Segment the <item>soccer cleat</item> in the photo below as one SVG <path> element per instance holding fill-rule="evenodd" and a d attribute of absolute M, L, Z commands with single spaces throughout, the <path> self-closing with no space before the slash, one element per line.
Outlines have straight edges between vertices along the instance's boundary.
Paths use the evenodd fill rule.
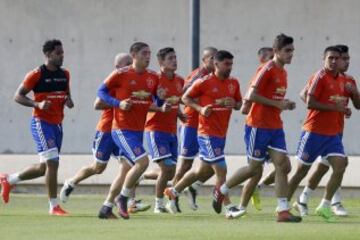
<path fill-rule="evenodd" d="M 182 212 L 179 205 L 179 197 L 178 195 L 175 199 L 175 204 L 176 210 L 179 214 L 180 213 Z"/>
<path fill-rule="evenodd" d="M 142 203 L 141 200 L 135 200 L 135 202 L 128 207 L 128 212 L 130 213 L 134 213 L 146 211 L 149 209 L 150 209 L 151 205 L 150 204 Z"/>
<path fill-rule="evenodd" d="M 212 205 L 215 212 L 219 214 L 220 213 L 221 213 L 222 208 L 222 204 L 224 200 L 225 197 L 226 196 L 222 194 L 220 190 L 220 187 L 215 187 L 213 191 L 213 198 Z"/>
<path fill-rule="evenodd" d="M 127 206 L 128 197 L 123 196 L 123 195 L 118 196 L 120 197 L 115 198 L 115 202 L 118 208 L 118 214 L 124 219 L 129 219 L 129 215 L 128 211 Z"/>
<path fill-rule="evenodd" d="M 103 219 L 117 219 L 117 216 L 112 212 L 112 208 L 107 206 L 103 205 L 100 210 L 98 216 L 98 218 Z"/>
<path fill-rule="evenodd" d="M 235 206 L 232 206 L 228 208 L 225 208 L 226 211 L 225 216 L 228 219 L 233 219 L 238 218 L 245 215 L 247 211 L 245 210 L 247 209 L 240 209 Z"/>
<path fill-rule="evenodd" d="M 339 203 L 332 204 L 331 208 L 333 213 L 337 216 L 343 216 L 341 217 L 348 216 L 348 214 L 346 210 L 342 204 L 340 203 L 342 202 L 337 202 Z"/>
<path fill-rule="evenodd" d="M 308 208 L 307 204 L 299 202 L 300 201 L 297 201 L 293 203 L 293 206 L 296 211 L 299 212 L 299 213 L 301 217 L 308 216 Z"/>
<path fill-rule="evenodd" d="M 251 202 L 254 207 L 259 211 L 263 210 L 262 209 L 260 197 L 260 190 L 256 187 L 251 197 Z"/>
<path fill-rule="evenodd" d="M 74 188 L 75 187 L 72 187 L 66 180 L 60 192 L 60 200 L 65 203 L 66 202 L 67 202 L 71 193 L 73 192 Z"/>
<path fill-rule="evenodd" d="M 278 222 L 290 222 L 297 223 L 302 221 L 302 218 L 299 216 L 292 215 L 289 210 L 285 210 L 285 211 L 278 212 L 277 221 Z"/>
<path fill-rule="evenodd" d="M 12 187 L 8 181 L 8 175 L 6 174 L 0 174 L 1 193 L 1 194 L 3 201 L 5 204 L 9 202 L 10 198 L 10 192 L 12 188 Z"/>
<path fill-rule="evenodd" d="M 49 211 L 49 214 L 55 216 L 68 216 L 69 214 L 64 210 L 59 206 L 61 205 L 58 205 L 56 206 Z"/>
<path fill-rule="evenodd" d="M 196 211 L 198 209 L 198 205 L 196 204 L 197 190 L 196 190 L 192 187 L 191 186 L 185 189 L 187 190 L 183 192 L 187 195 L 188 198 L 189 206 L 192 210 Z"/>
<path fill-rule="evenodd" d="M 154 211 L 155 214 L 168 213 L 168 211 L 166 207 L 162 206 L 155 206 Z"/>
<path fill-rule="evenodd" d="M 318 206 L 315 211 L 316 214 L 322 217 L 328 222 L 336 222 L 336 220 L 332 213 L 331 208 L 329 207 L 324 207 Z"/>
<path fill-rule="evenodd" d="M 164 191 L 164 195 L 168 197 L 169 200 L 167 204 L 166 205 L 167 210 L 171 213 L 173 213 L 173 214 L 177 212 L 176 201 L 177 196 L 173 191 L 171 188 L 166 188 Z"/>

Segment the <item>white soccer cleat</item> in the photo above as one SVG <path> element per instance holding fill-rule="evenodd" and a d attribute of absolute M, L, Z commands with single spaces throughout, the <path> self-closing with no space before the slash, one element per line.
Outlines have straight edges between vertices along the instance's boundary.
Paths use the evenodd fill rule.
<path fill-rule="evenodd" d="M 247 213 L 246 209 L 240 209 L 235 206 L 232 206 L 228 208 L 226 206 L 225 209 L 225 217 L 228 219 L 233 219 L 238 218 L 245 215 Z"/>
<path fill-rule="evenodd" d="M 195 211 L 198 210 L 198 205 L 196 203 L 197 194 L 197 190 L 196 190 L 190 186 L 184 190 L 184 192 L 188 198 L 189 207 L 193 210 Z"/>
<path fill-rule="evenodd" d="M 296 211 L 298 211 L 301 217 L 308 216 L 308 209 L 307 204 L 301 203 L 299 201 L 295 201 L 297 202 L 294 202 L 293 206 Z"/>
<path fill-rule="evenodd" d="M 66 180 L 60 192 L 60 200 L 65 203 L 66 202 L 68 201 L 70 195 L 74 189 L 74 187 L 69 184 Z"/>
<path fill-rule="evenodd" d="M 168 212 L 173 214 L 177 213 L 177 210 L 175 200 L 169 200 L 166 205 L 166 208 Z"/>
<path fill-rule="evenodd" d="M 333 213 L 337 216 L 348 216 L 348 214 L 346 210 L 343 205 L 339 202 L 339 203 L 332 204 L 331 208 Z"/>

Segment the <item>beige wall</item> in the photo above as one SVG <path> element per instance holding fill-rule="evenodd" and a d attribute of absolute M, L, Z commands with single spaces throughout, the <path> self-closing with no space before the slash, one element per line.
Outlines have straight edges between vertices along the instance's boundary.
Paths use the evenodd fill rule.
<path fill-rule="evenodd" d="M 63 152 L 80 153 L 89 152 L 99 114 L 91 108 L 98 86 L 111 70 L 114 55 L 120 51 L 127 51 L 131 43 L 137 40 L 147 41 L 155 54 L 160 47 L 171 46 L 177 49 L 179 64 L 179 74 L 184 76 L 188 74 L 190 65 L 189 44 L 189 1 L 185 0 L 79 0 L 75 1 L 35 0 L 0 0 L 0 79 L 1 83 L 0 100 L 3 106 L 0 112 L 1 127 L 0 152 L 32 153 L 35 149 L 29 129 L 30 110 L 12 102 L 12 94 L 27 72 L 42 63 L 41 46 L 45 39 L 55 37 L 63 40 L 66 55 L 65 66 L 70 69 L 72 77 L 72 91 L 76 106 L 74 110 L 66 112 L 64 127 L 65 134 Z M 356 77 L 360 77 L 359 65 L 360 39 L 359 16 L 360 0 L 302 0 L 203 0 L 201 8 L 201 47 L 211 45 L 234 52 L 235 62 L 233 75 L 239 78 L 243 93 L 257 65 L 256 52 L 259 47 L 271 44 L 275 35 L 281 32 L 294 36 L 296 51 L 292 65 L 288 67 L 289 84 L 288 97 L 297 101 L 298 108 L 293 112 L 283 114 L 289 151 L 295 151 L 305 110 L 298 97 L 298 93 L 309 76 L 321 66 L 321 55 L 324 47 L 331 44 L 344 43 L 350 46 L 352 60 L 349 72 Z M 227 142 L 227 153 L 238 154 L 244 152 L 243 135 L 243 117 L 238 113 L 233 114 Z M 360 145 L 356 134 L 360 132 L 359 113 L 355 112 L 352 118 L 346 122 L 345 138 L 344 143 L 349 154 L 360 154 Z M 152 60 L 151 67 L 157 70 L 154 54 Z"/>

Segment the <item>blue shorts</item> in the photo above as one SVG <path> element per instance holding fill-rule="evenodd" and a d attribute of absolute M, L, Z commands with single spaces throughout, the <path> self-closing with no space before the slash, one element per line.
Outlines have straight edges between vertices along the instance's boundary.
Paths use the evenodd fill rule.
<path fill-rule="evenodd" d="M 283 129 L 272 129 L 256 128 L 245 125 L 245 134 L 244 138 L 246 146 L 246 151 L 248 159 L 259 161 L 264 161 L 269 159 L 268 149 L 272 149 L 287 154 L 286 144 L 285 139 L 285 135 Z"/>
<path fill-rule="evenodd" d="M 106 164 L 109 160 L 111 155 L 118 159 L 120 155 L 120 152 L 118 147 L 115 143 L 112 137 L 111 132 L 107 132 L 97 131 L 94 139 L 92 149 L 94 157 L 97 162 Z"/>
<path fill-rule="evenodd" d="M 50 160 L 59 161 L 59 155 L 61 148 L 63 135 L 62 124 L 51 124 L 47 122 L 34 117 L 31 120 L 31 130 L 33 138 L 37 146 L 37 151 L 40 157 L 40 161 L 43 162 Z"/>
<path fill-rule="evenodd" d="M 125 157 L 126 161 L 132 166 L 134 165 L 136 161 L 142 158 L 147 155 L 147 154 L 143 146 L 143 131 L 122 130 L 118 129 L 112 131 L 112 136 L 115 143 L 119 148 L 120 153 Z"/>
<path fill-rule="evenodd" d="M 200 135 L 198 136 L 199 150 L 199 155 L 201 160 L 206 162 L 209 163 L 225 163 L 225 159 L 224 150 L 225 146 L 226 138 L 221 138 L 213 136 L 208 136 Z"/>
<path fill-rule="evenodd" d="M 186 159 L 193 160 L 199 152 L 199 146 L 197 136 L 197 128 L 190 127 L 186 126 L 181 126 L 180 131 L 180 157 L 184 159 Z"/>
<path fill-rule="evenodd" d="M 146 131 L 145 136 L 147 144 L 151 158 L 151 160 L 155 162 L 163 160 L 167 160 L 167 164 L 168 166 L 171 161 L 172 165 L 176 165 L 177 161 L 178 152 L 178 143 L 176 134 L 166 133 L 167 132 L 153 131 Z"/>
<path fill-rule="evenodd" d="M 328 136 L 314 133 L 305 131 L 303 131 L 301 135 L 300 142 L 299 142 L 296 156 L 299 161 L 306 165 L 311 165 L 315 161 L 317 157 L 321 156 L 321 158 L 325 159 L 330 156 L 335 156 L 346 157 L 343 146 L 342 141 L 342 135 L 340 134 L 332 136 Z"/>

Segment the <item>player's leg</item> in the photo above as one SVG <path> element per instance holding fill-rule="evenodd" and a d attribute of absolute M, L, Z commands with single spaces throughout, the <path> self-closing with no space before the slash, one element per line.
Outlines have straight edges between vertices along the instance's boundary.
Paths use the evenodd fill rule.
<path fill-rule="evenodd" d="M 252 201 L 254 206 L 257 210 L 261 210 L 261 206 L 259 200 L 258 202 L 259 199 L 257 195 L 259 195 L 258 187 L 257 187 L 260 180 L 262 176 L 263 171 L 263 167 L 259 170 L 257 174 L 250 178 L 247 182 L 243 187 L 241 196 L 241 200 L 239 208 L 245 210 L 247 207 L 250 200 L 251 199 L 257 199 L 256 201 Z"/>

